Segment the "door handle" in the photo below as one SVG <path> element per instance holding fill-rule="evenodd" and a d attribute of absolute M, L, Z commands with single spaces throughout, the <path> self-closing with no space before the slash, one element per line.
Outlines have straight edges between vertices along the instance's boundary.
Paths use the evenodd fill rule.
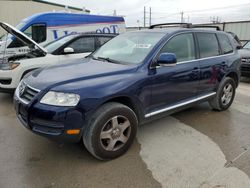
<path fill-rule="evenodd" d="M 195 73 L 200 71 L 201 70 L 197 67 L 196 67 L 191 71 Z"/>

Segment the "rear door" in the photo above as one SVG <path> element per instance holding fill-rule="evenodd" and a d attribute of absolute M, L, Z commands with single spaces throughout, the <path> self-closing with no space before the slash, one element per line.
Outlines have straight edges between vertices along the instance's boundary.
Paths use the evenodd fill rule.
<path fill-rule="evenodd" d="M 226 56 L 234 51 L 233 50 L 233 49 L 228 38 L 223 38 L 219 35 L 214 34 L 216 33 L 202 32 L 197 32 L 196 34 L 198 46 L 199 46 L 200 70 L 200 82 L 198 90 L 199 94 L 201 94 L 210 93 L 215 91 L 219 83 L 220 78 L 222 78 L 225 73 L 228 61 Z M 225 50 L 221 50 L 219 40 L 218 41 L 218 36 L 219 36 L 221 39 L 221 45 L 224 45 L 223 46 L 228 42 L 229 42 L 229 46 L 226 47 Z"/>

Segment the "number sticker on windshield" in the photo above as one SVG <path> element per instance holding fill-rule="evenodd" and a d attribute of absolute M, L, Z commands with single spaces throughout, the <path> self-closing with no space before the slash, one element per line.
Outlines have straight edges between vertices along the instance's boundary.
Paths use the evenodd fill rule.
<path fill-rule="evenodd" d="M 147 49 L 151 47 L 151 44 L 135 44 L 135 47 L 133 48 L 146 48 Z"/>

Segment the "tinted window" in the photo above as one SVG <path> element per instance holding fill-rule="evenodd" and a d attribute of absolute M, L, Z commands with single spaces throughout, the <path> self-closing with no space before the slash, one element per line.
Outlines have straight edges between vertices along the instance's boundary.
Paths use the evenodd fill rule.
<path fill-rule="evenodd" d="M 200 57 L 203 58 L 209 57 L 216 56 L 220 54 L 218 42 L 215 34 L 211 33 L 197 33 L 197 36 L 199 45 L 200 53 Z"/>
<path fill-rule="evenodd" d="M 38 43 L 42 43 L 42 42 L 46 41 L 46 25 L 44 24 L 34 24 L 32 25 L 25 30 L 24 33 L 25 34 L 29 37 L 33 39 L 34 41 Z"/>
<path fill-rule="evenodd" d="M 33 25 L 32 28 L 32 38 L 35 42 L 40 43 L 44 42 L 44 40 L 45 42 L 47 37 L 46 30 L 46 25 L 44 24 L 35 24 L 37 25 Z"/>
<path fill-rule="evenodd" d="M 73 48 L 75 53 L 82 53 L 93 52 L 95 49 L 95 42 L 94 37 L 87 37 L 83 38 L 80 38 L 73 42 L 67 47 L 69 47 Z"/>
<path fill-rule="evenodd" d="M 233 48 L 228 37 L 224 34 L 219 34 L 218 37 L 221 47 L 222 53 L 225 54 L 231 53 L 233 52 Z"/>
<path fill-rule="evenodd" d="M 175 54 L 177 58 L 177 62 L 179 62 L 193 60 L 195 59 L 195 51 L 193 35 L 190 33 L 186 34 L 181 34 L 176 36 L 169 41 L 162 49 L 160 53 L 173 53 Z"/>
<path fill-rule="evenodd" d="M 98 48 L 104 44 L 112 38 L 110 37 L 97 37 L 97 46 L 96 47 Z"/>

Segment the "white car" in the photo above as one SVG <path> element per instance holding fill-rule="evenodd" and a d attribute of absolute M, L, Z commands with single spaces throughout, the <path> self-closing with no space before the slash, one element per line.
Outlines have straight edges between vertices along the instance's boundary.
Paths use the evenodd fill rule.
<path fill-rule="evenodd" d="M 68 63 L 73 62 L 76 60 L 81 59 L 85 57 L 105 43 L 116 35 L 112 34 L 104 34 L 90 33 L 70 35 L 61 38 L 42 47 L 24 34 L 19 31 L 15 28 L 5 23 L 0 23 L 0 26 L 19 40 L 26 44 L 30 49 L 29 53 L 13 56 L 6 58 L 2 57 L 0 63 L 0 91 L 9 93 L 13 92 L 18 85 L 22 78 L 28 73 L 33 70 L 40 68 L 57 64 Z"/>

